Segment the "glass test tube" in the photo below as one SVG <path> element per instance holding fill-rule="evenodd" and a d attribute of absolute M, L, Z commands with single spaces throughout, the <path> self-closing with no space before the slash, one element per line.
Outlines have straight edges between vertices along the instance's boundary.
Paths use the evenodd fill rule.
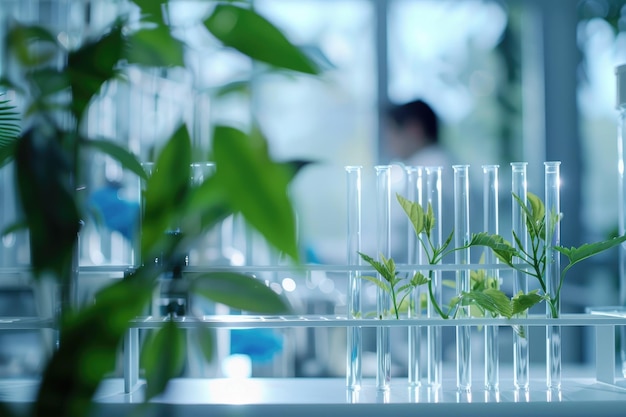
<path fill-rule="evenodd" d="M 443 167 L 437 166 L 437 167 L 425 167 L 426 181 L 426 204 L 431 205 L 435 219 L 435 226 L 431 234 L 431 238 L 434 245 L 438 247 L 442 244 L 442 210 L 441 205 L 442 201 L 441 176 Z M 440 387 L 442 380 L 442 329 L 438 326 L 429 326 L 427 329 L 427 384 L 434 388 Z M 442 299 L 442 291 L 441 270 L 430 271 L 434 298 L 440 306 Z M 429 297 L 428 301 L 427 318 L 434 318 L 439 316 Z"/>
<path fill-rule="evenodd" d="M 560 278 L 560 253 L 553 248 L 560 244 L 560 162 L 544 162 L 545 170 L 545 219 L 546 265 L 545 272 L 546 292 L 551 302 L 546 304 L 546 313 L 548 318 L 558 318 L 560 314 L 559 282 Z M 549 389 L 560 389 L 561 383 L 561 331 L 560 326 L 551 325 L 547 327 L 546 359 L 547 385 Z"/>
<path fill-rule="evenodd" d="M 421 328 L 418 326 L 409 326 L 408 331 L 408 382 L 410 386 L 416 386 L 420 385 L 420 338 Z M 422 205 L 422 167 L 412 166 L 405 166 L 406 178 L 406 198 L 411 201 L 415 202 Z M 411 225 L 410 220 L 407 215 L 407 228 L 408 232 L 407 241 L 408 245 L 407 264 L 422 264 L 422 252 L 415 229 Z M 410 296 L 408 312 L 408 318 L 419 318 L 421 314 L 421 294 L 420 287 L 415 288 Z M 417 271 L 412 272 L 414 275 Z"/>
<path fill-rule="evenodd" d="M 483 191 L 484 231 L 490 234 L 499 234 L 499 226 L 498 222 L 499 214 L 499 184 L 498 179 L 499 165 L 483 165 L 483 172 L 484 176 Z M 499 387 L 499 342 L 498 338 L 499 326 L 486 326 L 484 331 L 485 339 L 485 389 L 489 391 L 497 391 Z M 495 288 L 500 289 L 500 278 L 498 269 L 487 270 L 486 279 L 494 279 Z M 485 254 L 484 261 L 487 264 L 497 264 L 497 258 L 489 248 L 483 253 Z"/>
<path fill-rule="evenodd" d="M 347 259 L 348 265 L 361 265 L 361 259 L 358 254 L 361 250 L 361 166 L 346 166 L 347 180 Z M 361 387 L 362 327 L 347 327 L 347 356 L 346 379 L 347 389 L 357 390 Z M 361 319 L 361 279 L 359 271 L 350 271 L 348 279 L 347 300 L 347 319 Z"/>
<path fill-rule="evenodd" d="M 513 354 L 514 374 L 514 385 L 516 389 L 529 390 L 529 375 L 528 326 L 520 325 L 514 328 L 513 336 L 514 356 Z M 516 248 L 521 251 L 527 251 L 528 238 L 525 213 L 516 199 L 512 195 L 512 241 Z M 512 194 L 518 197 L 523 204 L 526 205 L 527 199 L 527 162 L 511 162 L 512 178 Z M 513 293 L 517 295 L 520 291 L 524 294 L 528 292 L 528 279 L 526 274 L 515 269 L 513 272 Z M 518 317 L 527 317 L 527 311 L 518 315 Z"/>
<path fill-rule="evenodd" d="M 377 218 L 377 251 L 379 258 L 382 254 L 387 260 L 391 255 L 390 239 L 391 223 L 390 213 L 391 195 L 391 165 L 380 165 L 375 167 L 377 180 L 376 194 L 377 208 L 376 212 Z M 389 389 L 391 373 L 390 338 L 389 327 L 383 326 L 377 326 L 377 361 L 376 384 L 378 390 L 385 390 Z M 386 319 L 390 317 L 390 313 L 391 302 L 389 293 L 377 287 L 377 314 L 380 319 Z M 381 281 L 385 279 L 379 273 L 378 277 Z"/>
<path fill-rule="evenodd" d="M 454 236 L 456 249 L 465 245 L 470 241 L 469 209 L 469 165 L 453 165 L 454 175 Z M 469 391 L 471 387 L 471 326 L 456 326 L 457 379 L 457 388 L 461 391 Z M 456 289 L 457 295 L 470 291 L 470 269 L 456 270 Z M 455 262 L 456 266 L 470 263 L 470 248 L 455 251 Z M 470 306 L 459 306 L 458 317 L 470 317 Z"/>
<path fill-rule="evenodd" d="M 617 107 L 619 114 L 617 129 L 618 136 L 617 141 L 618 167 L 618 215 L 619 235 L 624 235 L 626 232 L 626 182 L 624 176 L 625 171 L 624 162 L 624 149 L 626 145 L 626 65 L 621 65 L 615 68 L 617 87 Z M 626 309 L 626 243 L 622 243 L 619 247 L 619 302 L 622 307 Z M 619 326 L 619 342 L 622 374 L 626 379 L 626 326 Z"/>

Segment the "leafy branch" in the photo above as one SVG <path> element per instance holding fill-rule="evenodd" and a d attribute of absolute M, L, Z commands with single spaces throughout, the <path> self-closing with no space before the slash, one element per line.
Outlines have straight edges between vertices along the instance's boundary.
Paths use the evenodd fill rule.
<path fill-rule="evenodd" d="M 534 291 L 527 294 L 518 294 L 513 297 L 514 305 L 514 314 L 518 314 L 544 300 L 548 303 L 554 317 L 558 317 L 557 307 L 559 303 L 562 288 L 566 274 L 575 264 L 616 246 L 626 241 L 626 235 L 602 241 L 569 248 L 558 246 L 551 247 L 565 256 L 569 263 L 561 272 L 558 286 L 554 294 L 548 294 L 545 276 L 546 264 L 546 254 L 549 247 L 546 241 L 545 219 L 546 215 L 544 203 L 538 196 L 528 192 L 527 198 L 528 204 L 522 201 L 516 194 L 512 195 L 526 216 L 526 223 L 530 244 L 530 249 L 524 249 L 520 237 L 513 233 L 517 247 L 513 247 L 510 243 L 500 236 L 482 233 L 473 236 L 470 244 L 489 247 L 497 258 L 508 266 L 514 269 L 537 279 L 543 294 L 538 291 Z M 561 213 L 551 213 L 553 224 L 561 220 Z"/>

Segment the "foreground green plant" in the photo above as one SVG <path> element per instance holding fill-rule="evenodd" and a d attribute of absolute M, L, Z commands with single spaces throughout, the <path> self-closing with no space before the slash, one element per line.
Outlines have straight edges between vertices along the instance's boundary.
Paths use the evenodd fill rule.
<path fill-rule="evenodd" d="M 164 1 L 134 0 L 141 11 L 141 22 L 128 23 L 121 17 L 96 38 L 86 40 L 78 49 L 68 51 L 55 35 L 41 26 L 12 22 L 4 39 L 9 56 L 20 69 L 17 80 L 1 79 L 0 85 L 21 95 L 24 105 L 24 133 L 15 128 L 11 107 L 0 101 L 0 166 L 12 161 L 17 183 L 15 189 L 24 217 L 4 230 L 13 232 L 26 227 L 30 238 L 33 279 L 53 278 L 62 293 L 61 313 L 54 321 L 59 334 L 59 345 L 45 365 L 35 402 L 28 415 L 78 417 L 92 414 L 94 393 L 107 373 L 114 369 L 122 339 L 132 320 L 142 313 L 151 300 L 159 279 L 168 266 L 156 264 L 153 259 L 175 259 L 192 248 L 196 240 L 230 214 L 241 213 L 248 223 L 259 231 L 270 244 L 297 264 L 298 254 L 294 213 L 288 194 L 288 186 L 296 171 L 291 164 L 272 160 L 266 139 L 257 131 L 246 132 L 227 125 L 213 127 L 211 149 L 202 151 L 201 159 L 214 161 L 217 172 L 199 185 L 192 185 L 187 167 L 199 157 L 185 124 L 181 122 L 157 153 L 152 176 L 147 175 L 136 156 L 115 141 L 85 136 L 83 128 L 91 104 L 111 82 L 123 82 L 127 65 L 158 69 L 184 66 L 184 44 L 173 36 L 166 22 Z M 85 204 L 77 190 L 88 170 L 82 163 L 85 151 L 104 153 L 145 182 L 145 212 L 142 219 L 141 256 L 145 261 L 126 279 L 117 281 L 97 292 L 94 303 L 83 306 L 72 305 L 71 288 L 81 220 L 87 218 Z M 268 66 L 316 75 L 317 66 L 268 21 L 244 3 L 217 3 L 202 24 L 218 42 Z M 264 313 L 283 313 L 289 310 L 288 302 L 251 276 L 226 272 L 199 274 L 184 282 L 188 291 L 233 308 Z M 181 373 L 184 331 L 171 317 L 144 348 L 147 384 L 146 401 L 163 391 L 169 379 Z M 202 350 L 210 361 L 212 334 L 204 332 Z M 170 232 L 173 224 L 183 232 L 175 240 Z M 0 415 L 17 415 L 0 404 Z"/>

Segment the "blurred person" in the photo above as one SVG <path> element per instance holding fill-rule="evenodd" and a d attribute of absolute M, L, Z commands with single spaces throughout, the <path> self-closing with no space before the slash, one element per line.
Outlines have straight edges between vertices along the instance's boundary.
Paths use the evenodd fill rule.
<path fill-rule="evenodd" d="M 389 128 L 387 142 L 387 147 L 392 158 L 408 166 L 443 166 L 445 170 L 451 170 L 452 158 L 448 151 L 441 145 L 439 133 L 439 118 L 431 107 L 424 101 L 420 99 L 406 103 L 389 107 L 388 114 Z"/>
<path fill-rule="evenodd" d="M 443 146 L 440 140 L 440 122 L 437 115 L 430 105 L 421 99 L 417 99 L 406 103 L 393 105 L 387 109 L 388 127 L 385 146 L 391 159 L 390 163 L 395 165 L 392 177 L 393 188 L 392 211 L 392 254 L 397 261 L 406 262 L 407 258 L 407 229 L 409 225 L 405 214 L 395 199 L 395 192 L 405 195 L 405 175 L 400 168 L 406 166 L 434 167 L 438 166 L 442 167 L 441 179 L 442 195 L 442 242 L 446 240 L 452 230 L 454 222 L 453 179 L 453 171 L 452 166 L 455 162 L 451 152 Z M 426 175 L 423 171 L 423 190 L 426 190 Z M 425 194 L 422 206 L 426 207 Z"/>

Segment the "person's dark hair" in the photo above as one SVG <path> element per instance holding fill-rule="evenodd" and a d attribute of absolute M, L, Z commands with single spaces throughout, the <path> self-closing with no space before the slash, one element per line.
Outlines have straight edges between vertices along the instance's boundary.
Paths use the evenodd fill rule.
<path fill-rule="evenodd" d="M 427 137 L 433 142 L 437 142 L 439 138 L 439 124 L 438 119 L 434 111 L 427 103 L 422 100 L 415 100 L 404 104 L 392 106 L 388 112 L 390 119 L 400 127 L 405 126 L 409 122 L 413 121 L 421 124 Z"/>

